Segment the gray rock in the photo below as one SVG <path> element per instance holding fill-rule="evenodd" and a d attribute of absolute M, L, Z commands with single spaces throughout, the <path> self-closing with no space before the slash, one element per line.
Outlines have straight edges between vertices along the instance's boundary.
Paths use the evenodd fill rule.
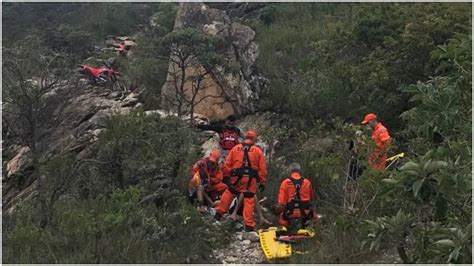
<path fill-rule="evenodd" d="M 243 234 L 243 238 L 245 241 L 245 239 L 249 240 L 253 242 L 255 242 L 259 241 L 259 237 L 257 233 L 255 232 L 246 232 Z"/>
<path fill-rule="evenodd" d="M 32 165 L 33 159 L 31 151 L 29 147 L 25 146 L 21 146 L 16 149 L 15 153 L 16 153 L 14 157 L 10 160 L 8 162 L 6 168 L 7 173 L 7 177 L 11 177 L 12 175 L 16 174 Z"/>
<path fill-rule="evenodd" d="M 240 233 L 237 233 L 236 238 L 240 241 L 244 240 L 243 239 L 243 237 L 242 232 L 238 232 Z"/>
<path fill-rule="evenodd" d="M 136 105 L 139 101 L 138 94 L 132 92 L 124 98 L 122 102 L 123 102 L 121 106 L 124 107 L 132 106 Z"/>
<path fill-rule="evenodd" d="M 252 257 L 260 259 L 263 259 L 263 255 L 262 251 L 261 251 L 258 249 L 254 250 L 250 255 Z"/>
<path fill-rule="evenodd" d="M 111 93 L 107 96 L 110 98 L 119 98 L 122 94 L 122 93 L 118 91 L 115 91 Z"/>
<path fill-rule="evenodd" d="M 115 98 L 120 94 L 117 92 L 110 92 L 106 87 L 92 86 L 80 81 L 73 84 L 65 84 L 46 96 L 47 110 L 46 115 L 40 117 L 39 122 L 42 126 L 38 133 L 39 139 L 37 148 L 38 152 L 41 156 L 40 161 L 49 158 L 53 155 L 66 151 L 72 151 L 77 152 L 77 158 L 85 158 L 92 153 L 88 151 L 92 147 L 92 143 L 96 141 L 98 136 L 105 128 L 107 120 L 114 114 L 127 114 L 133 109 L 129 107 L 122 107 L 123 102 Z M 10 160 L 5 166 L 6 172 L 5 176 L 10 176 L 28 167 L 30 160 L 26 149 L 18 153 L 13 153 L 8 156 Z M 7 184 L 4 184 L 4 194 L 9 196 L 2 199 L 4 206 L 14 206 L 13 201 L 17 203 L 16 195 L 27 195 L 21 192 L 27 187 L 13 188 Z M 137 101 L 139 95 L 135 94 L 126 99 L 129 102 Z M 30 189 L 27 191 L 34 191 L 34 189 Z M 8 207 L 3 210 L 7 211 Z"/>

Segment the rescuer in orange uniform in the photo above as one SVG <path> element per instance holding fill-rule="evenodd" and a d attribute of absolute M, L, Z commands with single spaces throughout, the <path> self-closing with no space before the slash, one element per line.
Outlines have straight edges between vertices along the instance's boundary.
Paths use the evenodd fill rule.
<path fill-rule="evenodd" d="M 251 130 L 247 130 L 243 143 L 235 146 L 231 149 L 227 157 L 224 168 L 224 183 L 227 183 L 227 189 L 222 196 L 218 207 L 215 209 L 216 213 L 215 218 L 219 221 L 223 214 L 227 212 L 233 199 L 241 193 L 244 195 L 244 201 L 243 218 L 246 231 L 255 231 L 256 226 L 253 215 L 255 206 L 255 195 L 257 188 L 257 183 L 259 183 L 259 190 L 263 192 L 267 177 L 267 169 L 264 155 L 262 150 L 255 145 L 257 138 L 257 134 Z"/>
<path fill-rule="evenodd" d="M 193 204 L 196 199 L 198 200 L 198 208 L 200 208 L 207 203 L 208 205 L 213 206 L 215 202 L 227 187 L 223 182 L 222 184 L 223 175 L 222 171 L 219 167 L 218 162 L 220 155 L 219 151 L 216 150 L 211 152 L 210 156 L 200 160 L 195 163 L 192 168 L 191 173 L 192 176 L 188 185 L 189 199 Z"/>
<path fill-rule="evenodd" d="M 370 113 L 365 116 L 364 121 L 360 122 L 364 125 L 367 124 L 373 129 L 372 134 L 372 138 L 375 144 L 374 150 L 369 154 L 368 161 L 369 166 L 374 170 L 379 170 L 384 169 L 386 165 L 387 153 L 391 143 L 391 138 L 388 131 L 386 127 L 381 124 L 383 123 L 378 122 L 376 114 Z"/>
<path fill-rule="evenodd" d="M 308 224 L 306 223 L 314 218 L 314 213 L 312 209 L 312 202 L 314 198 L 314 191 L 310 180 L 301 176 L 301 167 L 299 163 L 292 163 L 290 166 L 290 176 L 284 179 L 281 183 L 278 195 L 278 206 L 276 209 L 280 215 L 279 224 L 283 226 L 288 226 L 290 220 L 294 219 L 301 220 L 300 228 L 303 228 Z"/>

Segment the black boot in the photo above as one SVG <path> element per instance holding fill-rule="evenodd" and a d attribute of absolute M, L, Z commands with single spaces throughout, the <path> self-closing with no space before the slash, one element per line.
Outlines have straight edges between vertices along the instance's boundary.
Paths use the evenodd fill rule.
<path fill-rule="evenodd" d="M 220 221 L 222 217 L 222 214 L 221 214 L 217 212 L 216 213 L 214 216 L 214 218 L 218 221 Z"/>

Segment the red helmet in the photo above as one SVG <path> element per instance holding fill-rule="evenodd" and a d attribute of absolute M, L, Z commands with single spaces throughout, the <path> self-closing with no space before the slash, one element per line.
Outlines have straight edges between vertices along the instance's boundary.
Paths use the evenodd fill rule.
<path fill-rule="evenodd" d="M 257 138 L 257 134 L 256 132 L 252 130 L 248 130 L 246 133 L 246 138 L 249 139 L 253 139 Z"/>
<path fill-rule="evenodd" d="M 209 160 L 212 162 L 217 163 L 220 157 L 220 152 L 218 150 L 214 150 L 210 153 Z"/>
<path fill-rule="evenodd" d="M 373 119 L 377 119 L 377 116 L 375 114 L 371 113 L 367 114 L 364 118 L 364 120 L 360 123 L 366 125 L 369 121 Z"/>

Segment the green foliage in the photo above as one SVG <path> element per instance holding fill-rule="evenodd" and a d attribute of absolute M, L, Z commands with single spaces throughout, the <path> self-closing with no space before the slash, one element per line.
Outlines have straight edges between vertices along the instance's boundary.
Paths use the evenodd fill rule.
<path fill-rule="evenodd" d="M 218 52 L 221 51 L 226 47 L 225 43 L 222 39 L 211 36 L 193 28 L 185 28 L 185 29 L 174 31 L 164 36 L 159 45 L 164 49 L 169 49 L 171 46 L 172 56 L 178 57 L 180 61 L 182 58 L 186 58 L 191 61 L 195 59 L 196 63 L 211 67 L 221 63 L 224 55 Z"/>
<path fill-rule="evenodd" d="M 257 38 L 261 48 L 259 66 L 270 80 L 272 89 L 267 96 L 273 104 L 270 109 L 289 114 L 305 121 L 306 126 L 283 130 L 287 133 L 275 135 L 278 140 L 289 138 L 283 143 L 280 156 L 286 156 L 284 163 L 295 160 L 301 162 L 306 175 L 314 179 L 320 211 L 332 220 L 344 219 L 354 228 L 368 229 L 354 234 L 351 238 L 364 239 L 370 234 L 366 252 L 375 252 L 377 246 L 386 251 L 396 249 L 401 259 L 406 262 L 444 263 L 449 262 L 470 262 L 472 256 L 463 245 L 461 234 L 445 228 L 456 228 L 462 233 L 470 222 L 471 208 L 471 108 L 471 64 L 470 7 L 464 4 L 422 3 L 306 4 L 273 4 L 266 14 L 270 19 L 257 27 Z M 354 139 L 357 128 L 324 127 L 333 117 L 356 118 L 369 111 L 377 113 L 388 126 L 395 143 L 406 152 L 409 161 L 397 172 L 371 172 L 366 170 L 357 183 L 343 184 L 348 157 L 344 144 L 349 139 Z M 321 139 L 328 135 L 335 142 L 330 148 L 318 153 L 323 144 L 309 145 L 315 136 Z M 455 249 L 449 240 L 436 244 L 435 232 L 440 230 L 448 232 L 444 239 L 458 239 Z M 360 164 L 364 166 L 370 140 L 365 139 L 365 145 L 358 155 Z M 345 231 L 343 224 L 333 228 L 335 236 Z M 364 225 L 349 217 L 356 217 L 371 221 Z M 338 247 L 336 238 L 323 245 Z M 285 171 L 283 167 L 271 166 L 270 171 Z M 308 256 L 309 262 L 322 256 Z M 399 206 L 405 206 L 402 213 Z M 375 261 L 367 258 L 363 261 Z"/>
<path fill-rule="evenodd" d="M 169 56 L 169 51 L 161 50 L 156 47 L 162 37 L 173 30 L 178 4 L 174 3 L 61 3 L 57 4 L 45 3 L 30 4 L 26 3 L 5 3 L 3 21 L 4 47 L 12 47 L 42 40 L 38 46 L 41 51 L 47 51 L 67 55 L 61 64 L 62 71 L 67 72 L 80 62 L 94 57 L 91 63 L 95 65 L 100 64 L 114 55 L 107 53 L 97 53 L 96 47 L 104 47 L 104 41 L 108 36 L 120 35 L 137 36 L 137 46 L 132 50 L 133 56 L 129 58 L 120 58 L 117 63 L 120 71 L 124 75 L 122 79 L 126 87 L 132 90 L 141 89 L 146 109 L 155 109 L 159 108 L 161 88 L 165 81 L 169 63 L 158 60 L 154 55 Z M 150 25 L 150 18 L 155 25 Z"/>
<path fill-rule="evenodd" d="M 181 191 L 185 190 L 190 166 L 200 155 L 195 136 L 182 121 L 174 117 L 162 118 L 155 114 L 147 115 L 139 111 L 126 116 L 116 116 L 111 118 L 104 133 L 100 134 L 97 142 L 89 157 L 78 160 L 68 155 L 53 157 L 41 167 L 40 172 L 44 177 L 45 191 L 45 198 L 50 199 L 48 207 L 51 222 L 44 228 L 39 227 L 37 218 L 41 210 L 24 203 L 22 209 L 15 212 L 4 228 L 4 263 L 184 263 L 187 259 L 195 263 L 209 262 L 209 253 L 228 239 L 222 228 L 212 226 L 203 220 L 201 216 L 183 197 Z"/>
<path fill-rule="evenodd" d="M 3 72 L 2 87 L 4 107 L 2 120 L 8 124 L 9 129 L 12 134 L 11 138 L 16 138 L 17 143 L 28 145 L 33 152 L 35 152 L 39 134 L 40 134 L 45 121 L 50 117 L 50 113 L 55 108 L 62 99 L 61 95 L 51 93 L 60 86 L 65 83 L 70 71 L 62 68 L 67 56 L 63 54 L 54 53 L 42 46 L 43 40 L 31 36 L 25 40 L 28 42 L 3 49 L 2 74 Z"/>
<path fill-rule="evenodd" d="M 436 174 L 440 172 L 440 169 L 446 168 L 449 164 L 447 162 L 438 160 L 433 160 L 432 156 L 432 152 L 428 152 L 428 153 L 421 157 L 419 162 L 410 161 L 403 165 L 400 169 L 400 179 L 396 182 L 402 183 L 406 186 L 413 192 L 413 196 L 416 198 L 420 196 L 420 192 L 424 187 L 423 191 L 429 190 L 430 184 L 436 183 L 434 184 L 440 183 L 438 179 Z M 429 191 L 423 194 L 431 194 Z M 425 198 L 425 200 L 430 200 L 430 198 Z"/>
<path fill-rule="evenodd" d="M 470 73 L 472 68 L 470 61 L 472 57 L 470 47 L 471 35 L 458 34 L 452 39 L 450 39 L 447 45 L 439 46 L 439 50 L 433 51 L 433 55 L 440 59 L 440 64 L 438 68 L 439 75 L 424 83 L 420 82 L 403 90 L 411 95 L 410 100 L 415 107 L 403 113 L 401 117 L 405 119 L 408 123 L 408 131 L 412 136 L 425 138 L 433 142 L 450 141 L 457 141 L 462 142 L 470 140 L 472 123 L 471 118 L 471 95 L 472 97 L 471 86 L 472 82 Z M 435 139 L 435 135 L 438 135 L 438 139 Z"/>
<path fill-rule="evenodd" d="M 469 250 L 470 248 L 472 236 L 472 222 L 465 228 L 454 227 L 448 228 L 442 228 L 435 232 L 434 239 L 437 241 L 433 243 L 432 250 L 429 252 L 435 257 L 436 261 L 443 261 L 451 263 L 453 262 L 455 263 L 459 262 L 468 261 L 470 256 Z"/>
<path fill-rule="evenodd" d="M 264 193 L 271 201 L 275 199 L 281 179 L 287 175 L 286 165 L 294 161 L 302 163 L 304 177 L 311 179 L 316 191 L 316 211 L 324 216 L 317 226 L 317 237 L 300 246 L 309 253 L 291 258 L 290 263 L 363 263 L 376 261 L 375 257 L 396 250 L 404 263 L 468 263 L 472 261 L 470 246 L 472 240 L 471 151 L 472 115 L 471 14 L 470 5 L 463 3 L 287 3 L 266 5 L 258 21 L 251 22 L 257 29 L 257 41 L 260 46 L 259 67 L 270 80 L 269 106 L 264 108 L 277 111 L 284 115 L 280 124 L 258 134 L 275 148 L 269 166 L 269 181 Z M 4 220 L 3 263 L 183 263 L 188 256 L 192 262 L 207 262 L 210 251 L 228 240 L 223 230 L 207 224 L 193 208 L 185 203 L 180 191 L 185 189 L 190 166 L 200 155 L 197 138 L 181 120 L 137 111 L 128 116 L 114 116 L 82 163 L 67 155 L 51 158 L 39 170 L 44 177 L 44 197 L 48 199 L 51 221 L 44 229 L 37 224 L 41 209 L 22 203 L 12 217 Z M 138 39 L 133 59 L 118 60 L 120 68 L 131 87 L 145 88 L 146 108 L 157 108 L 171 52 L 197 56 L 192 64 L 220 65 L 225 43 L 190 29 L 172 32 L 177 4 L 93 3 L 43 4 L 5 3 L 4 31 L 7 48 L 4 52 L 4 97 L 16 98 L 17 81 L 9 68 L 13 63 L 19 64 L 27 77 L 34 77 L 44 69 L 39 63 L 68 54 L 75 60 L 87 56 L 91 48 L 109 34 L 130 34 L 141 28 L 145 34 Z M 356 156 L 363 167 L 371 143 L 368 130 L 344 123 L 340 119 L 357 116 L 369 111 L 375 112 L 384 120 L 395 137 L 393 150 L 402 149 L 409 158 L 398 171 L 365 171 L 356 183 L 346 180 L 349 157 L 348 140 L 354 140 L 357 130 L 363 130 L 363 136 Z M 52 74 L 61 73 L 60 63 L 52 62 Z M 155 27 L 140 26 L 152 15 Z M 25 88 L 33 88 L 34 82 L 25 80 L 21 85 Z"/>
<path fill-rule="evenodd" d="M 46 40 L 45 45 L 49 46 L 53 51 L 57 51 L 68 54 L 68 57 L 71 62 L 76 62 L 89 55 L 90 55 L 96 44 L 97 44 L 92 33 L 88 31 L 72 26 L 68 24 L 60 24 L 57 30 L 52 32 L 50 36 Z"/>
<path fill-rule="evenodd" d="M 108 35 L 129 34 L 136 30 L 140 24 L 148 23 L 148 19 L 159 7 L 160 3 L 61 3 L 57 4 L 51 3 L 37 3 L 33 4 L 23 3 L 7 3 L 3 5 L 4 9 L 4 32 L 6 39 L 10 42 L 14 42 L 22 39 L 29 34 L 36 33 L 44 37 L 48 37 L 51 32 L 55 32 L 60 26 L 69 28 L 62 29 L 74 29 L 91 33 L 95 38 L 96 41 L 102 40 Z"/>
<path fill-rule="evenodd" d="M 159 109 L 161 102 L 161 88 L 165 82 L 168 71 L 168 62 L 160 59 L 169 56 L 169 46 L 165 49 L 157 47 L 163 37 L 173 30 L 175 18 L 178 6 L 174 3 L 160 3 L 157 10 L 150 19 L 153 24 L 143 29 L 144 34 L 139 37 L 136 41 L 139 45 L 135 46 L 132 52 L 133 56 L 125 58 L 119 58 L 118 63 L 121 70 L 124 74 L 123 78 L 128 84 L 129 88 L 133 90 L 138 88 L 143 101 L 145 109 Z"/>
<path fill-rule="evenodd" d="M 277 140 L 279 144 L 274 147 L 275 151 L 269 163 L 269 177 L 267 187 L 263 194 L 275 203 L 276 197 L 281 180 L 289 175 L 287 167 L 292 161 L 302 163 L 303 175 L 311 181 L 316 191 L 315 209 L 316 213 L 322 214 L 323 218 L 314 226 L 317 232 L 316 237 L 294 246 L 295 250 L 308 252 L 304 255 L 292 256 L 288 263 L 362 263 L 370 261 L 371 253 L 365 250 L 359 250 L 363 236 L 359 229 L 361 222 L 360 214 L 364 211 L 351 215 L 345 214 L 344 205 L 345 192 L 343 188 L 347 177 L 347 163 L 349 159 L 348 139 L 354 138 L 356 130 L 360 130 L 360 126 L 355 126 L 343 123 L 339 119 L 335 119 L 329 123 L 318 121 L 313 124 L 297 124 L 298 119 L 290 120 L 283 119 L 285 122 L 266 131 L 258 131 L 260 136 L 268 143 L 272 143 Z M 364 196 L 370 199 L 376 192 L 369 191 L 369 187 L 380 181 L 381 176 L 364 176 L 361 181 L 365 181 L 367 189 Z M 360 147 L 361 156 L 363 157 L 363 147 Z M 360 163 L 364 163 L 363 158 Z"/>
<path fill-rule="evenodd" d="M 471 35 L 457 34 L 448 43 L 431 53 L 441 61 L 437 69 L 438 74 L 425 83 L 419 82 L 403 90 L 411 95 L 412 108 L 401 115 L 407 124 L 404 134 L 412 139 L 407 146 L 414 156 L 400 168 L 400 172 L 394 173 L 390 179 L 384 179 L 387 193 L 385 201 L 406 207 L 403 209 L 414 217 L 414 224 L 405 231 L 384 231 L 384 241 L 388 246 L 397 247 L 404 262 L 439 263 L 469 263 L 472 256 L 469 250 L 466 230 L 470 232 L 471 214 L 471 175 L 470 170 L 472 166 L 470 145 L 471 131 L 471 91 L 470 62 L 471 54 L 466 47 L 470 47 Z M 369 236 L 376 242 L 378 234 L 374 233 L 375 227 L 384 225 L 384 221 L 380 218 L 376 218 L 369 223 L 373 229 Z M 400 241 L 396 238 L 404 236 L 407 240 L 406 244 L 400 249 Z M 425 152 L 424 156 L 416 155 Z"/>
<path fill-rule="evenodd" d="M 436 60 L 431 58 L 431 51 L 443 44 L 457 32 L 469 33 L 470 29 L 470 10 L 468 5 L 461 4 L 429 3 L 404 4 L 396 3 L 367 3 L 363 4 L 347 3 L 335 4 L 331 3 L 274 4 L 276 19 L 272 24 L 259 26 L 257 37 L 262 52 L 259 58 L 259 66 L 270 80 L 272 89 L 268 96 L 274 104 L 267 108 L 300 116 L 310 120 L 337 116 L 345 118 L 369 112 L 376 112 L 393 129 L 401 128 L 400 114 L 410 106 L 404 93 L 397 89 L 419 81 L 425 81 L 436 72 Z"/>
<path fill-rule="evenodd" d="M 143 194 L 139 187 L 131 187 L 125 190 L 116 190 L 108 196 L 103 196 L 95 200 L 78 202 L 73 200 L 64 201 L 56 207 L 55 223 L 50 227 L 41 230 L 35 223 L 33 214 L 24 212 L 17 215 L 18 222 L 13 229 L 5 232 L 4 244 L 3 263 L 166 263 L 184 263 L 188 257 L 193 263 L 208 262 L 208 255 L 211 249 L 227 239 L 225 234 L 218 228 L 212 228 L 202 220 L 199 214 L 185 202 L 178 202 L 178 209 L 173 210 L 140 205 L 139 202 Z"/>
<path fill-rule="evenodd" d="M 187 173 L 192 161 L 200 154 L 196 141 L 196 137 L 186 126 L 182 121 L 174 117 L 160 118 L 158 114 L 147 115 L 142 111 L 137 111 L 129 115 L 113 117 L 109 122 L 106 131 L 100 135 L 97 145 L 96 160 L 103 162 L 90 170 L 101 176 L 98 180 L 91 180 L 96 184 L 88 187 L 93 190 L 88 192 L 96 195 L 108 190 L 111 186 L 123 188 L 138 183 L 142 184 L 147 192 L 153 192 L 164 186 L 169 194 L 174 188 L 183 189 L 188 177 Z M 169 187 L 169 183 L 174 184 Z"/>
<path fill-rule="evenodd" d="M 104 39 L 110 35 L 130 35 L 135 33 L 147 23 L 150 16 L 159 9 L 161 3 L 46 3 L 8 3 L 4 4 L 3 31 L 6 46 L 10 46 L 16 43 L 25 43 L 29 37 L 34 36 L 45 40 L 44 44 L 45 48 L 62 53 L 67 53 L 71 65 L 91 55 L 94 46 L 103 46 Z"/>
<path fill-rule="evenodd" d="M 367 241 L 363 242 L 362 247 L 368 244 L 371 251 L 380 249 L 381 242 L 405 243 L 406 234 L 413 222 L 413 217 L 404 213 L 401 209 L 395 216 L 391 217 L 379 217 L 374 221 L 366 220 L 370 233 L 367 235 L 368 239 Z"/>

